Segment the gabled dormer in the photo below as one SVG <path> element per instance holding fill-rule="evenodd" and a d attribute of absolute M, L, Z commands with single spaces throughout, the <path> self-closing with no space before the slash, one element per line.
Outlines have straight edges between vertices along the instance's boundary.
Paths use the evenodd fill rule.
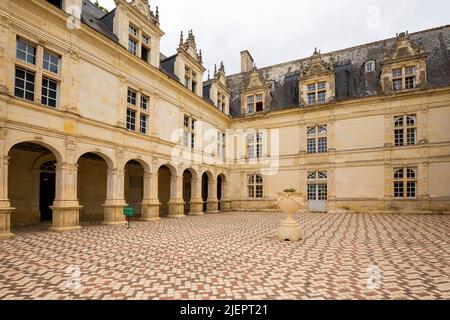
<path fill-rule="evenodd" d="M 309 64 L 306 68 L 301 71 L 299 82 L 299 89 L 300 105 L 311 105 L 322 104 L 334 101 L 335 99 L 335 75 L 333 63 L 333 59 L 328 63 L 324 61 L 320 52 L 316 47 L 315 51 L 310 59 Z"/>
<path fill-rule="evenodd" d="M 187 41 L 184 41 L 183 31 L 182 33 L 181 31 L 180 42 L 174 64 L 174 72 L 184 86 L 189 90 L 200 96 L 203 96 L 203 89 L 202 85 L 203 81 L 203 75 L 206 69 L 203 67 L 203 63 L 201 49 L 198 53 L 195 38 L 195 37 L 191 29 L 188 33 Z"/>
<path fill-rule="evenodd" d="M 247 115 L 251 115 L 267 111 L 269 108 L 271 102 L 270 87 L 268 83 L 260 76 L 255 65 L 250 73 L 248 82 L 245 87 L 241 92 L 241 114 Z"/>
<path fill-rule="evenodd" d="M 117 8 L 101 19 L 109 19 L 113 21 L 113 32 L 118 38 L 121 45 L 128 49 L 129 52 L 148 63 L 158 68 L 160 63 L 160 42 L 161 38 L 164 34 L 160 27 L 158 6 L 155 12 L 151 11 L 148 0 L 135 0 L 128 2 L 125 0 L 114 0 Z"/>
<path fill-rule="evenodd" d="M 223 112 L 228 115 L 229 113 L 229 108 L 230 92 L 227 86 L 226 78 L 225 69 L 223 62 L 221 62 L 219 71 L 215 65 L 214 73 L 214 77 L 210 81 L 209 97 L 216 107 Z"/>
<path fill-rule="evenodd" d="M 427 83 L 427 54 L 425 53 L 422 44 L 416 45 L 412 43 L 408 32 L 397 34 L 397 35 L 394 47 L 390 52 L 384 45 L 384 55 L 383 60 L 381 63 L 382 68 L 381 79 L 381 89 L 386 94 L 408 91 L 425 88 Z"/>

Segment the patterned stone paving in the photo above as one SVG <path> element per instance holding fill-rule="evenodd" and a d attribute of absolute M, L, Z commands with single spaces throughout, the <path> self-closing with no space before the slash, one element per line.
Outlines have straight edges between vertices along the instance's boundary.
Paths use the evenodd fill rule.
<path fill-rule="evenodd" d="M 85 226 L 80 233 L 58 234 L 46 231 L 45 225 L 15 229 L 17 238 L 0 243 L 0 299 L 266 299 L 450 299 L 450 216 L 431 216 L 351 214 L 307 214 L 297 217 L 305 231 L 304 243 L 278 242 L 272 232 L 282 219 L 282 214 L 231 213 L 172 220 L 166 219 L 156 223 L 133 222 L 132 229 L 104 226 Z M 378 270 L 382 278 L 375 278 Z M 77 267 L 81 274 L 77 278 Z"/>

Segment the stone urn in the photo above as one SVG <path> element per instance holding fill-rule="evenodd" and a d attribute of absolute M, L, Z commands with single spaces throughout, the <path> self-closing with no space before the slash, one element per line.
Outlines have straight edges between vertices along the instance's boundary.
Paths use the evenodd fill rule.
<path fill-rule="evenodd" d="M 278 203 L 279 208 L 287 215 L 286 219 L 283 221 L 281 225 L 276 231 L 277 238 L 282 241 L 290 241 L 297 242 L 301 240 L 303 235 L 299 223 L 293 219 L 293 215 L 299 212 L 301 208 L 301 204 L 299 200 L 301 198 L 301 194 L 296 192 L 283 192 L 278 194 L 279 198 Z"/>

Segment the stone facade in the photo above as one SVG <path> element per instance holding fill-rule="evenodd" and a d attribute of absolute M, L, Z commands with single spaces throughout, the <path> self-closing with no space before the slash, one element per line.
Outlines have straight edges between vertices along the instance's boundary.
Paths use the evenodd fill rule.
<path fill-rule="evenodd" d="M 116 9 L 106 15 L 88 1 L 64 1 L 60 8 L 46 1 L 31 0 L 26 2 L 7 0 L 0 3 L 0 150 L 3 160 L 0 170 L 0 239 L 11 237 L 11 226 L 52 221 L 52 230 L 62 232 L 78 230 L 82 221 L 100 221 L 110 225 L 124 225 L 123 207 L 131 206 L 140 220 L 149 221 L 234 210 L 251 211 L 277 211 L 276 195 L 281 190 L 295 186 L 306 198 L 304 205 L 312 211 L 387 212 L 450 212 L 450 136 L 446 127 L 450 120 L 450 70 L 448 56 L 450 26 L 415 34 L 401 34 L 387 42 L 330 54 L 315 53 L 311 58 L 258 70 L 249 52 L 242 52 L 242 73 L 226 77 L 223 63 L 212 78 L 203 83 L 204 65 L 192 31 L 181 37 L 177 54 L 167 57 L 160 53 L 159 42 L 164 33 L 159 26 L 159 12 L 150 10 L 148 2 L 116 0 Z M 351 50 L 366 50 L 364 61 L 347 59 Z M 347 89 L 343 84 L 347 73 Z"/>

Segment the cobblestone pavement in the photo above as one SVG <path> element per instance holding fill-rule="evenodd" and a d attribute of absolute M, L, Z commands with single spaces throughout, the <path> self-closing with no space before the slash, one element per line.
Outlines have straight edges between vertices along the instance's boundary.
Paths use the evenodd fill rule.
<path fill-rule="evenodd" d="M 283 219 L 282 214 L 252 213 L 227 213 L 174 220 L 164 219 L 156 223 L 133 222 L 132 227 L 86 226 L 79 233 L 59 234 L 46 231 L 45 226 L 28 227 L 15 229 L 17 237 L 11 240 L 0 242 L 0 299 L 279 299 L 450 299 L 450 216 L 432 216 L 349 214 L 307 214 L 297 217 L 305 231 L 305 240 L 301 243 L 280 242 L 275 239 L 273 230 Z"/>

